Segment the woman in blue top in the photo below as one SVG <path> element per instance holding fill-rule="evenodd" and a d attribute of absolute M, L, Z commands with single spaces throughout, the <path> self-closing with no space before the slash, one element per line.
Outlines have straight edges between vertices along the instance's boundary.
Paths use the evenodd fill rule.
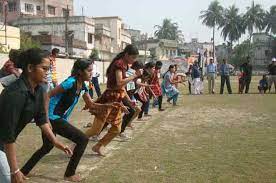
<path fill-rule="evenodd" d="M 49 93 L 50 100 L 49 105 L 49 117 L 53 130 L 53 132 L 73 141 L 76 145 L 74 149 L 73 154 L 70 160 L 65 173 L 64 179 L 70 181 L 77 182 L 81 180 L 80 176 L 75 174 L 76 169 L 79 162 L 83 154 L 88 143 L 88 137 L 84 133 L 74 126 L 67 121 L 80 96 L 84 91 L 83 98 L 87 106 L 91 106 L 95 105 L 89 95 L 88 90 L 84 82 L 89 81 L 92 75 L 92 66 L 90 60 L 78 59 L 74 64 L 72 71 L 71 76 L 64 81 L 58 86 L 51 91 Z M 29 174 L 29 173 L 39 160 L 51 151 L 54 145 L 42 134 L 43 144 L 41 148 L 35 152 L 31 158 L 24 166 L 21 170 L 25 175 Z"/>
<path fill-rule="evenodd" d="M 173 100 L 173 105 L 176 106 L 176 103 L 178 98 L 179 92 L 174 85 L 174 84 L 179 83 L 181 83 L 181 81 L 175 81 L 173 75 L 175 72 L 175 65 L 170 65 L 168 71 L 164 74 L 163 78 L 162 87 L 162 93 L 167 95 L 168 99 L 167 98 L 167 102 L 171 102 L 169 101 Z"/>

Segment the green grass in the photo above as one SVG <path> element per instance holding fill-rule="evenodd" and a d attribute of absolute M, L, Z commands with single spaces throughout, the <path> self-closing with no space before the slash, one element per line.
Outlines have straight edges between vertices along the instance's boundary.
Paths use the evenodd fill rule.
<path fill-rule="evenodd" d="M 91 183 L 95 182 L 106 183 L 147 183 L 160 182 L 164 183 L 203 182 L 221 182 L 226 183 L 249 182 L 268 183 L 276 182 L 276 112 L 276 94 L 261 95 L 257 94 L 257 83 L 260 78 L 253 78 L 250 92 L 254 94 L 241 95 L 237 94 L 229 95 L 207 95 L 195 96 L 187 95 L 187 86 L 181 86 L 180 90 L 182 94 L 178 102 L 179 106 L 174 108 L 164 102 L 165 112 L 159 113 L 155 109 L 151 110 L 154 118 L 144 123 L 134 122 L 135 128 L 132 141 L 124 143 L 113 141 L 108 147 L 110 151 L 107 157 L 103 158 L 91 156 L 91 141 L 89 144 L 80 164 L 78 171 L 82 169 L 81 173 L 88 172 L 87 178 L 84 182 Z M 65 168 L 69 160 L 59 150 L 54 150 L 38 164 L 34 171 L 36 175 L 28 182 L 57 182 L 61 181 Z M 18 146 L 18 155 L 21 166 L 35 150 L 41 146 L 40 131 L 33 125 L 29 125 L 20 136 L 17 142 Z M 86 112 L 80 112 L 83 105 L 82 99 L 77 106 L 70 120 L 79 128 L 92 119 Z M 232 80 L 233 91 L 237 91 L 237 82 Z M 219 82 L 217 80 L 216 91 L 218 92 Z M 88 173 L 90 168 L 94 169 Z"/>
<path fill-rule="evenodd" d="M 174 108 L 170 108 L 149 123 L 145 130 L 135 137 L 135 139 L 124 145 L 110 157 L 103 160 L 103 163 L 97 169 L 93 170 L 86 182 L 129 182 L 133 183 L 150 182 L 261 182 L 275 182 L 276 178 L 276 140 L 275 107 L 276 95 L 264 95 L 252 94 L 250 95 L 230 95 L 182 96 L 180 100 L 180 107 Z M 256 81 L 251 84 L 255 89 Z"/>

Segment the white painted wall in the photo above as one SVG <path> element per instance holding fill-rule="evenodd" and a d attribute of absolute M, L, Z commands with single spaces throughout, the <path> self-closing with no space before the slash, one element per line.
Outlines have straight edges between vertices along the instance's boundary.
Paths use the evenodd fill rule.
<path fill-rule="evenodd" d="M 29 14 L 36 15 L 37 13 L 36 6 L 40 6 L 42 11 L 44 7 L 43 6 L 43 0 L 20 0 L 20 6 L 21 12 L 25 14 Z M 26 12 L 25 9 L 25 3 L 32 4 L 34 5 L 34 12 L 32 13 Z"/>

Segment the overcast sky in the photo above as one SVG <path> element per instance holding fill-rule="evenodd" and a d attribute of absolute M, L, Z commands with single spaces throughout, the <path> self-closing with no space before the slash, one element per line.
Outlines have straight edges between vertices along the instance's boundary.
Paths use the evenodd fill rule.
<path fill-rule="evenodd" d="M 161 24 L 164 18 L 169 18 L 173 20 L 173 22 L 177 22 L 185 37 L 185 41 L 190 41 L 191 38 L 196 37 L 201 41 L 210 41 L 212 34 L 212 30 L 201 24 L 201 20 L 199 20 L 200 11 L 207 9 L 211 1 L 212 0 L 74 0 L 75 15 L 82 15 L 82 8 L 85 16 L 120 16 L 125 24 L 134 29 L 138 29 L 149 34 L 149 35 L 153 36 L 154 29 L 154 25 Z M 241 12 L 245 12 L 247 6 L 251 5 L 252 0 L 219 0 L 222 6 L 227 7 L 234 4 L 239 8 Z M 268 10 L 271 5 L 276 5 L 276 0 L 255 0 L 255 3 L 261 4 L 264 9 Z M 223 39 L 219 36 L 221 32 L 217 31 L 216 38 L 217 43 L 222 43 Z"/>

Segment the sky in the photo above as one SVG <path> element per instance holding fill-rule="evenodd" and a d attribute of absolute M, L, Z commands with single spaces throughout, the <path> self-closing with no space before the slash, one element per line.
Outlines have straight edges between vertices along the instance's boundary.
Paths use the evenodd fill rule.
<path fill-rule="evenodd" d="M 177 23 L 182 31 L 186 41 L 189 42 L 193 38 L 197 38 L 201 41 L 210 41 L 212 36 L 212 30 L 203 25 L 199 19 L 200 11 L 207 9 L 212 0 L 74 0 L 74 11 L 75 15 L 82 15 L 82 8 L 84 15 L 93 17 L 100 16 L 118 16 L 122 18 L 124 23 L 130 28 L 140 30 L 144 33 L 148 33 L 149 36 L 153 36 L 154 30 L 154 25 L 161 25 L 164 18 L 168 18 Z M 246 12 L 246 7 L 251 5 L 252 0 L 218 0 L 225 9 L 234 3 L 239 8 L 241 13 Z M 254 0 L 255 3 L 261 4 L 263 9 L 268 10 L 272 5 L 276 5 L 276 0 Z M 216 40 L 216 44 L 225 42 L 220 35 L 220 31 L 216 31 L 215 40 Z"/>

